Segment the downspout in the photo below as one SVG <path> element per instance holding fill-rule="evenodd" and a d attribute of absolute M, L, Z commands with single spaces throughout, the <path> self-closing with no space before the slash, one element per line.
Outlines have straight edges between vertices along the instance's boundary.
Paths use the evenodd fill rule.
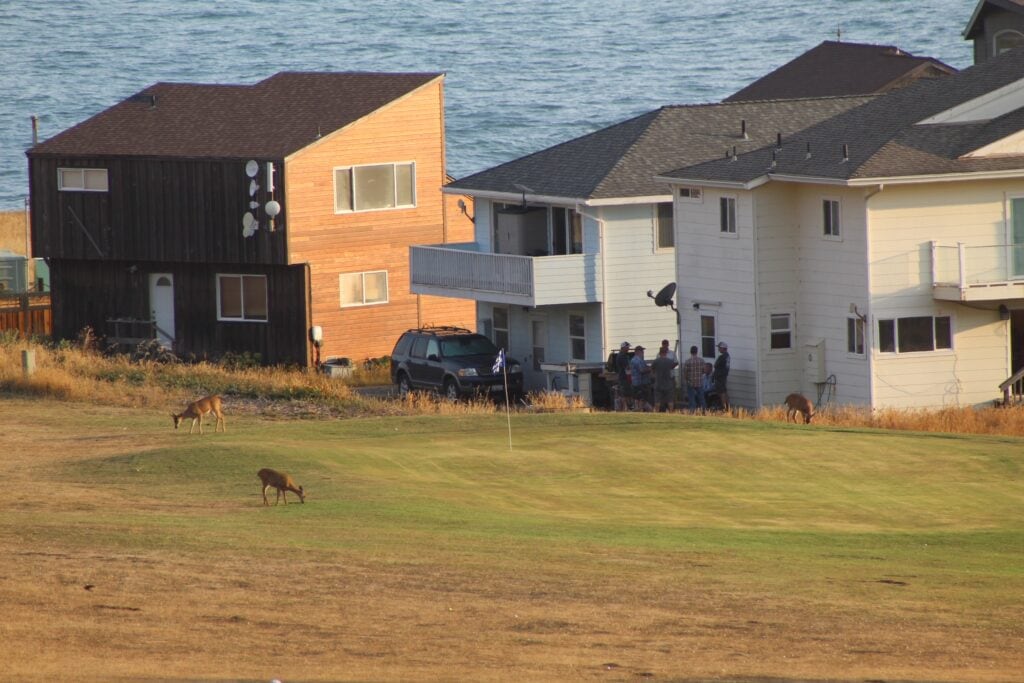
<path fill-rule="evenodd" d="M 600 257 L 601 301 L 600 309 L 601 313 L 601 346 L 602 352 L 599 360 L 604 360 L 610 352 L 607 341 L 608 337 L 608 329 L 605 282 L 606 268 L 605 229 L 605 221 L 603 217 L 604 207 L 598 207 L 599 216 L 590 215 L 581 210 L 581 204 L 577 202 L 575 206 L 575 211 L 585 218 L 589 218 L 598 224 L 598 245 Z"/>
<path fill-rule="evenodd" d="M 754 310 L 755 314 L 754 318 L 755 384 L 755 410 L 761 408 L 763 399 L 762 366 L 761 322 L 760 291 L 760 280 L 758 232 L 757 223 L 756 197 L 753 190 L 750 191 L 751 211 L 753 267 L 754 278 L 753 287 Z M 737 230 L 738 232 L 739 219 L 737 215 Z M 730 405 L 733 399 L 730 395 Z M 737 214 L 739 210 L 737 206 Z"/>
<path fill-rule="evenodd" d="M 871 267 L 871 232 L 869 203 L 870 199 L 884 190 L 884 184 L 880 183 L 875 189 L 866 193 L 864 198 L 865 206 L 864 212 L 865 228 L 865 253 L 867 280 L 867 311 L 864 315 L 865 319 L 865 336 L 864 340 L 869 382 L 868 386 L 869 398 L 869 407 L 874 410 L 875 380 L 874 367 L 873 324 L 869 324 L 869 317 L 873 315 L 873 303 L 871 299 L 871 280 L 872 276 Z"/>

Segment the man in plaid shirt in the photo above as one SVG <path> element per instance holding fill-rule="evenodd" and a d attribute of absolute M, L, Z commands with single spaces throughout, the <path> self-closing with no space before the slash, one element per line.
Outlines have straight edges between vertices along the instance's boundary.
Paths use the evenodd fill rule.
<path fill-rule="evenodd" d="M 690 412 L 695 412 L 698 402 L 702 412 L 707 411 L 706 398 L 702 387 L 704 371 L 704 361 L 698 354 L 698 346 L 690 346 L 690 357 L 683 363 L 682 370 L 683 380 L 686 387 L 689 408 Z"/>

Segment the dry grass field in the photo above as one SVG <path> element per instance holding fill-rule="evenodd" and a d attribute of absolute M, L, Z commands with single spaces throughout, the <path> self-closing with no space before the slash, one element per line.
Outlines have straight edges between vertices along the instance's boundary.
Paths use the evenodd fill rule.
<path fill-rule="evenodd" d="M 484 414 L 294 420 L 228 400 L 227 434 L 174 432 L 168 405 L 131 408 L 8 395 L 0 398 L 4 495 L 0 500 L 0 678 L 7 680 L 373 680 L 603 680 L 1024 681 L 1024 441 L 1015 437 L 930 435 L 668 415 L 515 415 L 513 451 L 507 448 L 504 416 Z M 286 470 L 308 490 L 306 504 L 263 508 L 255 471 L 265 465 Z"/>

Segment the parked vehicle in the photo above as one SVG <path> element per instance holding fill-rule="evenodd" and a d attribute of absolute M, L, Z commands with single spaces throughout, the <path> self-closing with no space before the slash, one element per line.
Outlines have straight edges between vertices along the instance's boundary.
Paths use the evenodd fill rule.
<path fill-rule="evenodd" d="M 505 379 L 507 375 L 509 398 L 516 399 L 523 394 L 523 374 L 518 361 L 505 357 L 505 369 L 493 370 L 500 351 L 489 338 L 466 329 L 455 327 L 428 327 L 406 331 L 401 335 L 391 355 L 391 377 L 403 397 L 413 390 L 429 390 L 436 391 L 453 400 L 466 396 L 488 394 L 504 395 Z"/>

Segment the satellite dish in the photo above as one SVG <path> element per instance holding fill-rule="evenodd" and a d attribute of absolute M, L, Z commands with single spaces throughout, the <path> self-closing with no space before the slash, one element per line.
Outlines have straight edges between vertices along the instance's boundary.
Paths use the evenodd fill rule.
<path fill-rule="evenodd" d="M 249 202 L 249 208 L 254 210 L 259 208 L 259 203 L 254 200 Z"/>
<path fill-rule="evenodd" d="M 249 192 L 250 196 L 254 196 L 259 187 L 255 180 L 250 180 Z"/>
<path fill-rule="evenodd" d="M 252 213 L 247 212 L 242 216 L 243 236 L 246 237 L 250 237 L 255 234 L 255 232 L 258 227 L 258 223 Z"/>
<path fill-rule="evenodd" d="M 673 298 L 676 291 L 676 283 L 672 282 L 664 287 L 654 296 L 655 304 L 661 307 L 668 306 L 674 310 Z"/>
<path fill-rule="evenodd" d="M 245 169 L 246 175 L 251 178 L 255 178 L 258 172 L 259 168 L 258 163 L 254 160 L 249 160 L 246 164 Z"/>

